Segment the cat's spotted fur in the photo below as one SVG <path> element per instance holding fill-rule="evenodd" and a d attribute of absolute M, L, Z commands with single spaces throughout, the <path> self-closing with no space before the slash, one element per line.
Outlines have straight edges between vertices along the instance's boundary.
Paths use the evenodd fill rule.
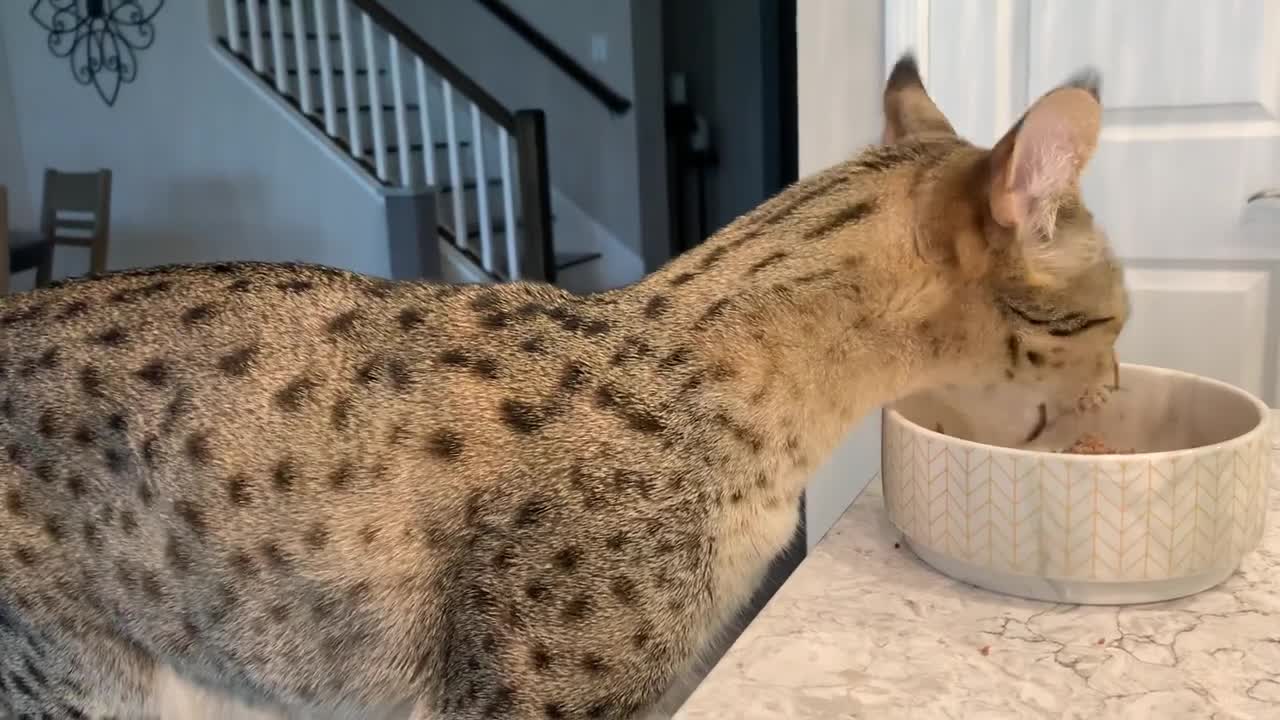
<path fill-rule="evenodd" d="M 228 264 L 116 274 L 7 298 L 0 312 L 0 717 L 227 717 L 624 718 L 651 707 L 739 608 L 793 532 L 805 479 L 859 417 L 902 393 L 944 382 L 1047 382 L 1067 404 L 1110 374 L 1113 342 L 1128 313 L 1120 274 L 1078 196 L 1077 178 L 1096 140 L 1098 104 L 1089 88 L 1067 87 L 1045 97 L 993 152 L 955 138 L 905 60 L 886 89 L 887 143 L 796 185 L 634 287 L 587 297 L 530 284 L 461 287 L 389 283 L 315 267 Z"/>

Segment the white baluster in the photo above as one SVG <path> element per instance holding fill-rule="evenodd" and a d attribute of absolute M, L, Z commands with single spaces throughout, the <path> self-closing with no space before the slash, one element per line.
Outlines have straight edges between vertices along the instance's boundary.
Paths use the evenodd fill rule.
<path fill-rule="evenodd" d="M 238 55 L 241 51 L 242 45 L 239 14 L 239 5 L 238 0 L 225 0 L 225 9 L 228 47 L 234 53 Z"/>
<path fill-rule="evenodd" d="M 436 184 L 435 148 L 431 128 L 425 66 L 421 58 L 415 57 L 414 61 L 418 100 L 422 142 L 424 147 L 424 168 L 426 185 L 431 186 Z"/>
<path fill-rule="evenodd" d="M 331 136 L 338 136 L 334 92 L 332 81 L 333 69 L 330 54 L 330 43 L 326 9 L 329 0 L 314 0 L 314 6 L 316 33 L 319 38 L 318 43 L 322 98 L 325 128 L 326 133 Z"/>
<path fill-rule="evenodd" d="M 337 5 L 345 99 L 348 116 L 348 145 L 354 158 L 359 159 L 363 157 L 363 153 L 359 115 L 359 99 L 356 93 L 352 39 L 350 28 L 350 11 L 347 0 L 337 0 Z"/>
<path fill-rule="evenodd" d="M 480 111 L 476 104 L 470 102 L 470 112 L 472 135 L 472 144 L 476 190 L 478 222 L 480 236 L 482 265 L 486 271 L 493 273 L 492 220 L 489 210 L 489 201 L 483 150 L 483 140 Z"/>
<path fill-rule="evenodd" d="M 469 244 L 467 240 L 467 223 L 463 205 L 464 180 L 461 175 L 461 169 L 456 128 L 456 122 L 453 105 L 453 90 L 447 80 L 442 80 L 443 109 L 445 117 L 447 149 L 453 212 L 455 239 L 457 246 L 465 247 Z"/>
<path fill-rule="evenodd" d="M 516 230 L 517 221 L 514 208 L 514 194 L 509 145 L 509 134 L 505 127 L 498 126 L 499 158 L 501 174 L 505 239 L 507 253 L 507 277 L 510 282 L 520 280 L 520 261 Z"/>
<path fill-rule="evenodd" d="M 261 20 L 258 0 L 245 0 L 245 6 L 248 22 L 247 22 L 250 39 L 251 61 L 254 71 L 260 74 L 264 73 L 264 65 Z"/>
<path fill-rule="evenodd" d="M 302 0 L 294 0 L 291 4 L 292 18 L 292 29 L 294 37 L 295 60 L 299 81 L 299 100 L 302 112 L 307 115 L 311 114 L 313 107 L 307 48 L 307 34 L 303 16 Z"/>
<path fill-rule="evenodd" d="M 269 20 L 276 88 L 282 94 L 288 95 L 289 90 L 284 43 L 282 35 L 282 20 L 280 0 L 269 0 L 268 5 Z M 251 3 L 255 0 L 247 0 Z"/>
<path fill-rule="evenodd" d="M 397 138 L 400 181 L 401 186 L 407 187 L 412 185 L 412 174 L 410 162 L 410 142 L 407 125 L 403 83 L 402 79 L 400 54 L 398 41 L 393 37 L 388 36 L 390 72 L 393 92 L 393 104 Z"/>
<path fill-rule="evenodd" d="M 368 92 L 371 110 L 370 114 L 373 128 L 373 146 L 377 179 L 385 182 L 387 178 L 387 163 L 383 111 L 375 52 L 372 20 L 367 14 L 361 13 L 361 20 L 367 78 Z"/>

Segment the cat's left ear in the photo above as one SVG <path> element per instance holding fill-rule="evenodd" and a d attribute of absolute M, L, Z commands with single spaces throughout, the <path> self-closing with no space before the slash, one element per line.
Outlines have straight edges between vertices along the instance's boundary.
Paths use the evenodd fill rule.
<path fill-rule="evenodd" d="M 1086 70 L 1040 98 L 992 150 L 989 198 L 991 216 L 1004 228 L 1032 231 L 1026 237 L 1051 235 L 1058 201 L 1066 194 L 1077 189 L 1080 175 L 1097 147 L 1101 126 L 1100 79 L 1095 71 Z"/>
<path fill-rule="evenodd" d="M 914 56 L 906 52 L 895 65 L 887 81 L 883 97 L 885 120 L 882 143 L 891 144 L 912 136 L 932 134 L 956 135 L 954 129 L 925 91 Z"/>

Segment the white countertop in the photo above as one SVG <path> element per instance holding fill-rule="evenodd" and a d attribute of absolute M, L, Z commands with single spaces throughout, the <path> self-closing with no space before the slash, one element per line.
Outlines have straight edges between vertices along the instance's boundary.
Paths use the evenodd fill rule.
<path fill-rule="evenodd" d="M 924 565 L 905 546 L 895 547 L 900 534 L 888 523 L 878 480 L 850 507 L 676 714 L 676 720 L 778 718 L 797 720 L 847 718 L 1148 718 L 1175 719 L 1280 718 L 1280 515 L 1280 451 L 1273 454 L 1268 526 L 1260 547 L 1246 557 L 1237 573 L 1222 585 L 1189 598 L 1153 605 L 1114 607 L 1055 605 L 998 595 L 954 581 Z"/>

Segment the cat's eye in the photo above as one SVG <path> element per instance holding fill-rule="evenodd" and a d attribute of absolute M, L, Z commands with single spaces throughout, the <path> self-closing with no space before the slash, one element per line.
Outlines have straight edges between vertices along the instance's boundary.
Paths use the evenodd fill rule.
<path fill-rule="evenodd" d="M 1103 317 L 1099 318 L 1087 319 L 1080 323 L 1076 323 L 1069 326 L 1058 326 L 1049 328 L 1049 334 L 1056 337 L 1068 337 L 1080 334 L 1095 327 L 1109 323 L 1113 321 L 1115 317 Z"/>
<path fill-rule="evenodd" d="M 1071 313 L 1063 316 L 1053 317 L 1038 317 L 1008 302 L 1004 302 L 1006 309 L 1029 324 L 1045 328 L 1051 336 L 1060 337 L 1068 337 L 1077 335 L 1098 326 L 1112 322 L 1115 318 L 1111 316 L 1091 318 L 1082 313 Z"/>

